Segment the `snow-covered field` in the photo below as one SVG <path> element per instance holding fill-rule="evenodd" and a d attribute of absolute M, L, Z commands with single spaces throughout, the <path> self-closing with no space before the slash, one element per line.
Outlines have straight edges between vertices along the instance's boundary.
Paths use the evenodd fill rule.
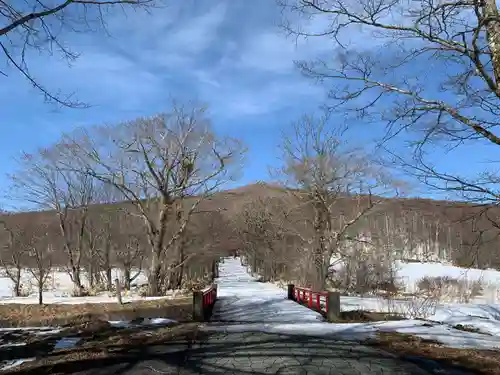
<path fill-rule="evenodd" d="M 423 300 L 418 298 L 403 300 L 388 301 L 381 298 L 341 297 L 342 309 L 346 311 L 351 310 L 361 310 L 402 313 L 414 319 L 404 321 L 383 323 L 378 325 L 377 330 L 395 330 L 402 333 L 412 333 L 426 339 L 433 339 L 452 347 L 489 348 L 500 348 L 500 272 L 495 270 L 466 269 L 437 263 L 397 263 L 398 275 L 408 292 L 415 292 L 418 281 L 425 277 L 448 277 L 459 280 L 467 280 L 467 282 L 480 281 L 484 289 L 482 295 L 475 297 L 468 303 L 460 303 L 449 301 L 443 301 L 425 306 Z M 476 332 L 470 332 L 454 328 L 458 326 Z M 367 328 L 371 329 L 373 325 L 368 323 Z"/>
<path fill-rule="evenodd" d="M 410 293 L 416 291 L 418 282 L 424 277 L 447 277 L 471 283 L 477 281 L 481 282 L 484 289 L 482 295 L 475 298 L 473 302 L 478 303 L 487 303 L 500 304 L 500 272 L 492 269 L 485 270 L 469 268 L 462 268 L 444 264 L 436 263 L 410 263 L 396 262 L 397 276 L 405 287 L 406 291 Z"/>
<path fill-rule="evenodd" d="M 47 285 L 43 294 L 43 302 L 47 304 L 76 304 L 116 302 L 116 297 L 114 293 L 105 291 L 92 296 L 80 297 L 72 297 L 73 284 L 67 272 L 54 270 Z M 27 295 L 24 297 L 13 297 L 13 283 L 8 277 L 0 276 L 0 304 L 10 303 L 29 304 L 34 304 L 38 303 L 38 296 L 36 287 L 33 286 L 33 282 L 28 272 L 24 272 L 22 276 L 23 292 Z M 180 291 L 172 291 L 163 297 L 141 297 L 139 291 L 138 285 L 142 285 L 147 283 L 146 275 L 141 273 L 134 281 L 131 291 L 123 291 L 123 301 L 126 302 L 138 300 L 150 300 L 164 298 L 174 298 L 183 292 Z M 122 277 L 119 269 L 113 269 L 113 279 Z M 88 287 L 88 281 L 83 273 L 83 282 Z"/>

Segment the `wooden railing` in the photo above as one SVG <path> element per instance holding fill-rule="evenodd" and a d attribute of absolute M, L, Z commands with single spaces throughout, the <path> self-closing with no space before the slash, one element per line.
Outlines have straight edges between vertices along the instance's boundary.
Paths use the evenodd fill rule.
<path fill-rule="evenodd" d="M 193 320 L 198 321 L 208 321 L 212 313 L 213 307 L 217 299 L 217 284 L 212 284 L 211 286 L 203 290 L 193 292 Z"/>
<path fill-rule="evenodd" d="M 311 290 L 310 288 L 294 287 L 294 297 L 295 301 L 305 305 L 311 309 L 321 312 L 326 313 L 327 311 L 327 306 L 328 292 L 320 292 Z"/>
<path fill-rule="evenodd" d="M 298 303 L 307 306 L 307 307 L 320 313 L 327 318 L 329 322 L 338 321 L 340 314 L 340 293 L 329 291 L 315 291 L 310 288 L 298 287 L 292 284 L 288 284 L 288 299 L 293 300 Z"/>

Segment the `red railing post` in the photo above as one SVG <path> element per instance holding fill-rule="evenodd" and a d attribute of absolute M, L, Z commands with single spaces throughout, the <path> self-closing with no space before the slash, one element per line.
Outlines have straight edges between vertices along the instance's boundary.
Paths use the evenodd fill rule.
<path fill-rule="evenodd" d="M 193 317 L 195 321 L 205 321 L 210 315 L 214 304 L 216 300 L 217 292 L 217 285 L 215 284 L 208 289 L 203 291 L 197 291 L 193 292 Z"/>
<path fill-rule="evenodd" d="M 334 315 L 339 315 L 340 307 L 340 296 L 338 292 L 315 291 L 309 288 L 303 288 L 294 286 L 294 289 L 292 295 L 294 296 L 297 303 L 303 304 L 309 308 L 320 312 L 327 317 L 328 321 L 336 321 L 331 317 Z M 330 301 L 330 295 L 334 295 L 335 298 L 331 297 L 333 301 Z"/>

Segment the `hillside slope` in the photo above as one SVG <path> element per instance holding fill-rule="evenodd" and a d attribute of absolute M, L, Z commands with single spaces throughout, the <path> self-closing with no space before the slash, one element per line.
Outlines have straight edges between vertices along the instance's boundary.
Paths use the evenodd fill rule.
<path fill-rule="evenodd" d="M 492 267 L 500 266 L 500 258 L 497 254 L 497 237 L 499 232 L 481 213 L 481 209 L 462 203 L 424 199 L 408 199 L 398 198 L 385 200 L 379 210 L 366 220 L 361 231 L 375 238 L 384 238 L 403 260 L 418 261 L 452 261 L 463 266 Z M 284 189 L 268 184 L 258 183 L 216 193 L 201 203 L 190 225 L 193 235 L 201 241 L 206 237 L 214 235 L 214 227 L 217 231 L 219 246 L 228 251 L 238 248 L 239 243 L 231 227 L 237 214 L 249 203 L 257 199 L 274 198 L 288 209 L 298 204 L 296 198 Z M 21 227 L 43 223 L 50 223 L 50 235 L 53 239 L 59 236 L 57 218 L 54 211 L 40 211 L 0 215 L 0 220 L 10 227 Z M 110 205 L 97 205 L 92 207 L 90 215 L 98 215 L 103 212 L 130 208 L 131 204 L 126 202 Z M 339 212 L 349 211 L 355 204 L 352 200 L 345 198 L 336 203 Z M 309 215 L 306 209 L 298 214 L 304 216 Z M 134 231 L 141 231 L 140 227 L 134 226 Z M 192 202 L 188 199 L 185 204 L 189 206 Z"/>

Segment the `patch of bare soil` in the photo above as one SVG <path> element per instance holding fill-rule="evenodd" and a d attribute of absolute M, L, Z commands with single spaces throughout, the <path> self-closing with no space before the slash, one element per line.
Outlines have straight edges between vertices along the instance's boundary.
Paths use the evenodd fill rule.
<path fill-rule="evenodd" d="M 167 317 L 182 322 L 190 321 L 192 318 L 192 299 L 187 297 L 172 299 L 163 299 L 131 302 L 121 305 L 117 303 L 107 303 L 65 304 L 32 305 L 22 304 L 0 304 L 0 327 L 55 326 L 84 323 L 89 321 L 104 320 L 131 320 L 141 317 Z"/>
<path fill-rule="evenodd" d="M 411 356 L 434 360 L 440 364 L 451 366 L 457 366 L 474 374 L 491 375 L 500 375 L 500 351 L 491 350 L 461 349 L 445 347 L 439 343 L 431 340 L 425 340 L 413 335 L 404 334 L 393 332 L 379 332 L 376 339 L 367 340 L 365 344 L 378 347 L 398 356 Z"/>

